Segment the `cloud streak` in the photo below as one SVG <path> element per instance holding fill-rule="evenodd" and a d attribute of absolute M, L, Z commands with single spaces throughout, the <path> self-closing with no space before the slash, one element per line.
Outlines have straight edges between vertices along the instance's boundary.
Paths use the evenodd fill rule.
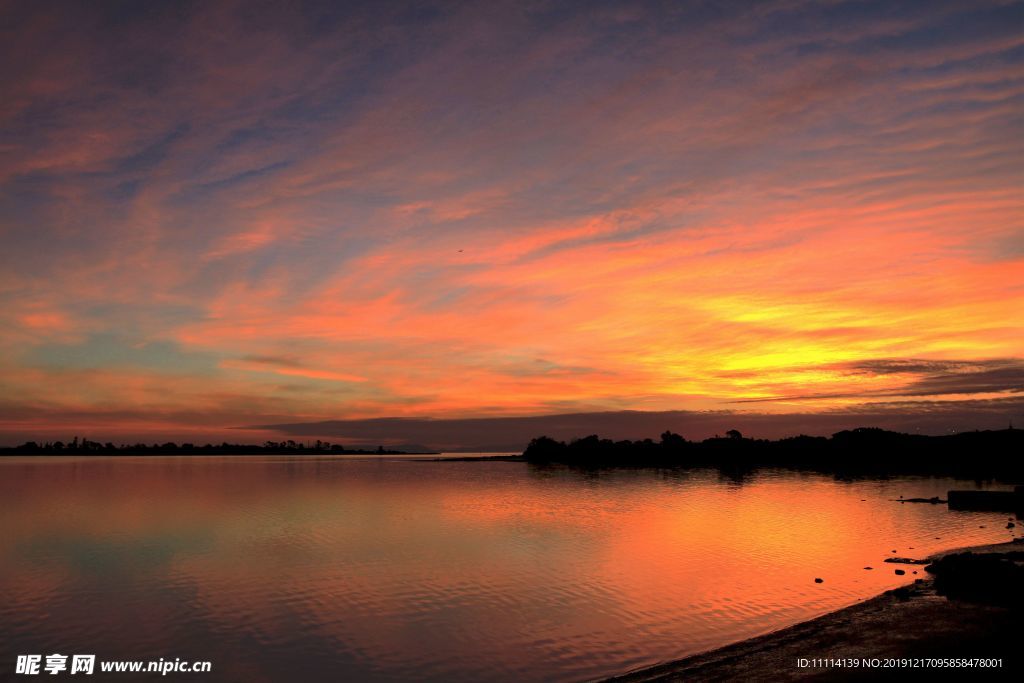
<path fill-rule="evenodd" d="M 734 403 L 759 403 L 781 401 L 819 401 L 843 398 L 920 397 L 933 397 L 967 395 L 1017 394 L 1024 392 L 1024 362 L 1014 359 L 992 359 L 980 361 L 967 361 L 959 360 L 933 361 L 918 359 L 879 359 L 863 361 L 827 368 L 831 370 L 847 371 L 856 375 L 864 375 L 874 379 L 881 377 L 898 376 L 904 380 L 902 385 L 893 388 L 863 391 L 858 393 L 813 394 L 782 397 L 764 397 L 752 399 L 737 399 Z"/>

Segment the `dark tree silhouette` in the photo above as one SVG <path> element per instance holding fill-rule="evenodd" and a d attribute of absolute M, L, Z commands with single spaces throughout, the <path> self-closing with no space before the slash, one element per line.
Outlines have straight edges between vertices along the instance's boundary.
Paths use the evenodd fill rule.
<path fill-rule="evenodd" d="M 776 467 L 834 473 L 841 476 L 882 476 L 892 474 L 911 474 L 1016 480 L 1024 478 L 1024 460 L 1018 456 L 1024 449 L 1024 430 L 975 431 L 940 436 L 910 435 L 873 428 L 860 428 L 838 432 L 830 438 L 804 435 L 773 441 L 746 438 L 737 430 L 727 431 L 727 438 L 715 437 L 699 442 L 690 442 L 669 431 L 662 434 L 660 441 L 613 441 L 592 435 L 566 443 L 543 436 L 532 440 L 524 452 L 525 460 L 539 464 L 560 463 L 583 468 L 621 467 L 717 467 L 734 478 L 761 467 Z"/>

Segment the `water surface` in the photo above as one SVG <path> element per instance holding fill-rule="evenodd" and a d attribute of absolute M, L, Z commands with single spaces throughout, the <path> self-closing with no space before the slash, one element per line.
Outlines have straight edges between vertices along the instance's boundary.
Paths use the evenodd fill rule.
<path fill-rule="evenodd" d="M 886 556 L 922 557 L 936 550 L 1009 539 L 1005 514 L 951 512 L 942 506 L 894 503 L 901 496 L 932 496 L 976 484 L 935 479 L 840 482 L 828 476 L 768 471 L 737 482 L 712 471 L 614 471 L 598 475 L 505 462 L 426 462 L 390 457 L 148 457 L 0 459 L 0 661 L 9 674 L 16 653 L 95 653 L 98 658 L 212 660 L 214 671 L 195 680 L 301 680 L 572 681 L 596 678 L 693 653 L 776 629 L 863 599 L 915 578 L 896 576 Z"/>

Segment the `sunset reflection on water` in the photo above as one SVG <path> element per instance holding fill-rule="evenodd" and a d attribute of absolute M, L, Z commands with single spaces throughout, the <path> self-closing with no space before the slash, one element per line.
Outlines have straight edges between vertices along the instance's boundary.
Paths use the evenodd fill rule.
<path fill-rule="evenodd" d="M 915 566 L 899 577 L 886 557 L 922 557 L 942 549 L 1009 539 L 1002 514 L 949 512 L 944 505 L 900 504 L 899 497 L 940 495 L 975 483 L 933 479 L 841 482 L 827 476 L 770 471 L 737 482 L 714 471 L 619 471 L 591 474 L 505 462 L 419 462 L 392 458 L 362 459 L 263 456 L 191 458 L 8 458 L 0 463 L 0 584 L 6 597 L 0 609 L 5 662 L 22 653 L 81 652 L 108 659 L 208 658 L 214 667 L 202 680 L 576 680 L 604 676 L 750 637 L 861 600 L 914 578 Z"/>

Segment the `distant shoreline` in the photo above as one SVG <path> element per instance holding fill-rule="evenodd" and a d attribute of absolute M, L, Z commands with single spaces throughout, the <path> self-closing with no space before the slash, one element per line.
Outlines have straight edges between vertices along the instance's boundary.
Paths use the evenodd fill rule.
<path fill-rule="evenodd" d="M 725 475 L 740 479 L 760 469 L 783 469 L 853 478 L 901 476 L 907 475 L 994 480 L 1016 483 L 1024 481 L 1024 459 L 1012 456 L 1024 451 L 1024 430 L 1012 429 L 967 432 L 938 436 L 902 433 L 864 427 L 838 432 L 829 437 L 796 436 L 777 440 L 749 439 L 736 430 L 703 441 L 690 441 L 668 430 L 655 439 L 613 441 L 592 435 L 563 442 L 543 436 L 532 439 L 521 454 L 500 453 L 431 458 L 425 456 L 424 461 L 524 462 L 537 466 L 560 465 L 583 470 L 637 468 L 670 469 L 716 468 Z M 28 442 L 17 446 L 0 448 L 0 456 L 73 455 L 141 456 L 154 455 L 435 456 L 442 454 L 428 445 L 406 444 L 405 448 L 363 447 L 346 448 L 340 444 L 327 442 L 268 441 L 261 444 L 134 443 L 117 445 L 75 438 L 70 442 Z"/>
<path fill-rule="evenodd" d="M 127 444 L 117 445 L 85 441 L 85 445 L 71 445 L 37 444 L 33 442 L 12 447 L 0 447 L 0 456 L 122 456 L 169 455 L 190 456 L 219 455 L 293 455 L 316 456 L 379 455 L 440 455 L 435 451 L 405 451 L 380 448 L 374 449 L 347 449 L 337 445 L 325 444 L 320 446 L 292 445 L 269 443 L 262 445 L 236 444 L 206 444 L 202 445 L 169 443 L 161 444 Z"/>
<path fill-rule="evenodd" d="M 927 572 L 912 583 L 797 624 L 728 645 L 603 679 L 603 683 L 647 683 L 658 681 L 800 680 L 825 676 L 843 679 L 922 674 L 920 669 L 898 668 L 893 669 L 800 667 L 797 660 L 819 658 L 855 660 L 917 658 L 1003 658 L 1002 675 L 1021 668 L 1024 658 L 1014 662 L 1012 655 L 1020 650 L 1020 614 L 1008 606 L 948 599 L 936 593 L 935 578 Z M 941 551 L 926 558 L 931 562 L 962 553 L 997 555 L 1024 551 L 1021 539 L 1009 542 Z"/>
<path fill-rule="evenodd" d="M 428 458 L 417 460 L 417 462 L 429 462 L 433 463 L 442 462 L 527 462 L 526 458 L 522 455 L 508 454 L 499 454 L 495 455 L 463 456 Z M 437 455 L 435 454 L 409 454 L 412 455 Z"/>
<path fill-rule="evenodd" d="M 838 432 L 829 437 L 796 436 L 777 440 L 751 439 L 732 429 L 725 436 L 690 442 L 680 435 L 667 431 L 656 440 L 650 438 L 637 441 L 601 439 L 597 434 L 565 442 L 542 436 L 532 440 L 522 455 L 527 461 L 536 464 L 560 464 L 583 469 L 629 468 L 715 467 L 725 472 L 740 475 L 763 468 L 779 468 L 835 474 L 839 476 L 877 476 L 906 475 L 946 476 L 957 478 L 999 478 L 1024 481 L 1024 459 L 1013 456 L 1024 451 L 1024 430 L 1017 429 L 965 432 L 941 436 L 899 433 L 876 428 L 859 428 Z"/>

